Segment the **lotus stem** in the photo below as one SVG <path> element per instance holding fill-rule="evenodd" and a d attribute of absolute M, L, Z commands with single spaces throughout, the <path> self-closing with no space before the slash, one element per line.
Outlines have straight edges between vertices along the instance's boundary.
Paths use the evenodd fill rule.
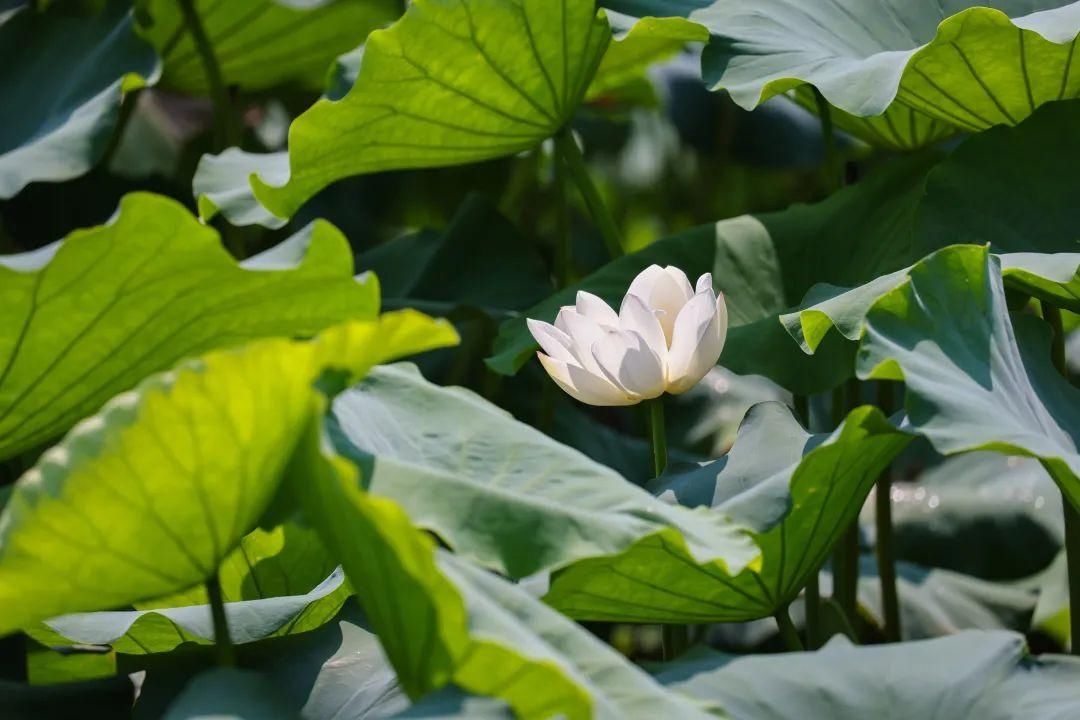
<path fill-rule="evenodd" d="M 215 142 L 218 151 L 239 144 L 239 133 L 234 123 L 232 105 L 217 58 L 194 5 L 194 0 L 178 0 L 188 31 L 191 35 L 202 63 L 214 108 L 214 128 Z"/>
<path fill-rule="evenodd" d="M 205 583 L 212 615 L 216 650 L 219 667 L 236 667 L 235 649 L 232 644 L 225 608 L 218 576 L 216 572 Z"/>
<path fill-rule="evenodd" d="M 881 588 L 885 637 L 888 642 L 899 642 L 901 638 L 901 623 L 899 606 L 891 499 L 892 481 L 892 468 L 891 464 L 883 470 L 876 484 L 875 497 L 875 512 L 876 534 L 875 549 Z M 892 414 L 894 408 L 892 388 L 886 381 L 880 381 L 877 386 L 877 405 L 887 416 Z"/>
<path fill-rule="evenodd" d="M 780 635 L 789 651 L 796 652 L 803 652 L 805 649 L 799 637 L 798 631 L 791 619 L 789 612 L 789 608 L 786 604 L 778 610 L 774 616 L 778 624 Z"/>
<path fill-rule="evenodd" d="M 667 465 L 667 447 L 663 404 L 661 396 L 651 400 L 646 401 L 649 409 L 649 418 L 654 470 L 655 477 L 661 477 Z"/>
<path fill-rule="evenodd" d="M 857 591 L 859 575 L 859 536 L 858 517 L 856 516 L 841 536 L 833 555 L 833 599 L 842 610 L 853 628 L 857 627 Z M 858 380 L 853 378 L 846 383 L 846 388 L 838 387 L 833 394 L 832 410 L 834 422 L 837 428 L 843 423 L 845 412 L 857 407 L 860 401 Z"/>
<path fill-rule="evenodd" d="M 1066 559 L 1068 578 L 1070 634 L 1071 654 L 1080 655 L 1080 513 L 1071 503 L 1068 497 L 1063 495 L 1063 503 L 1065 538 Z M 1057 307 L 1046 301 L 1041 301 L 1042 318 L 1050 325 L 1053 333 L 1051 351 L 1052 360 L 1059 373 L 1068 380 L 1069 376 L 1065 353 L 1065 339 L 1061 312 Z"/>
<path fill-rule="evenodd" d="M 664 412 L 662 397 L 658 397 L 651 400 L 646 401 L 649 411 L 649 420 L 654 473 L 655 477 L 661 477 L 667 465 L 667 451 Z M 686 624 L 662 625 L 662 652 L 664 661 L 669 661 L 679 656 L 689 646 L 689 632 Z"/>
<path fill-rule="evenodd" d="M 572 251 L 567 190 L 567 168 L 561 152 L 557 150 L 552 155 L 554 175 L 553 187 L 555 194 L 557 221 L 554 264 L 557 283 L 559 288 L 564 288 L 572 283 Z"/>
<path fill-rule="evenodd" d="M 556 154 L 562 158 L 567 170 L 577 186 L 593 220 L 603 239 L 610 256 L 614 259 L 624 255 L 620 233 L 615 222 L 590 176 L 582 153 L 567 126 L 554 135 Z"/>
<path fill-rule="evenodd" d="M 817 87 L 811 86 L 813 93 L 821 125 L 822 138 L 824 146 L 824 164 L 828 175 L 831 181 L 836 183 L 837 187 L 843 185 L 843 179 L 837 166 L 837 153 L 831 105 L 824 97 Z"/>

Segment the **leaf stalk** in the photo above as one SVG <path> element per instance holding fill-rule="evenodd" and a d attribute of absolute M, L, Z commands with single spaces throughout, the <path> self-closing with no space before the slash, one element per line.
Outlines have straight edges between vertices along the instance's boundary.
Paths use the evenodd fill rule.
<path fill-rule="evenodd" d="M 210 605 L 213 622 L 214 634 L 218 665 L 222 667 L 236 667 L 235 650 L 231 640 L 219 578 L 216 571 L 205 583 Z"/>
<path fill-rule="evenodd" d="M 178 0 L 183 15 L 185 24 L 193 40 L 202 63 L 214 108 L 214 132 L 216 149 L 219 151 L 231 146 L 239 145 L 239 132 L 234 122 L 232 105 L 219 64 L 208 36 L 192 0 Z"/>
<path fill-rule="evenodd" d="M 1063 506 L 1067 573 L 1068 577 L 1070 634 L 1071 654 L 1080 655 L 1080 513 L 1071 503 L 1067 496 L 1063 496 Z M 1042 300 L 1041 307 L 1044 320 L 1051 326 L 1052 334 L 1051 356 L 1054 365 L 1061 375 L 1067 379 L 1069 375 L 1066 363 L 1064 327 L 1060 309 L 1048 302 Z"/>
<path fill-rule="evenodd" d="M 786 604 L 778 610 L 774 616 L 778 624 L 780 635 L 784 642 L 787 649 L 792 652 L 803 652 L 805 648 L 800 640 L 798 632 L 789 614 L 789 608 Z"/>
<path fill-rule="evenodd" d="M 613 217 L 604 203 L 598 190 L 591 178 L 582 153 L 568 127 L 564 127 L 553 137 L 557 156 L 561 157 L 570 176 L 576 185 L 603 240 L 612 259 L 618 258 L 624 254 L 621 236 Z"/>

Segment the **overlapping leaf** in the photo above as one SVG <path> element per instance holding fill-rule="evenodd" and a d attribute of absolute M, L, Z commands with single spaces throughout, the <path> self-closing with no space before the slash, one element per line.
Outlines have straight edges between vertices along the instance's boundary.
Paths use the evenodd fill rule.
<path fill-rule="evenodd" d="M 936 717 L 963 720 L 1004 720 L 1021 717 L 1065 719 L 1080 713 L 1080 702 L 1073 688 L 1080 676 L 1080 661 L 1070 657 L 1046 655 L 1036 658 L 1029 655 L 1022 636 L 1014 633 L 969 631 L 950 637 L 917 642 L 860 647 L 838 637 L 818 652 L 737 658 L 704 649 L 662 668 L 658 677 L 669 687 L 722 705 L 734 720 L 862 720 L 869 717 Z"/>
<path fill-rule="evenodd" d="M 378 369 L 364 382 L 336 399 L 329 429 L 339 452 L 365 468 L 365 488 L 373 495 L 400 503 L 414 523 L 436 533 L 457 553 L 515 579 L 562 567 L 585 558 L 615 556 L 636 564 L 649 563 L 655 573 L 680 574 L 691 568 L 697 573 L 737 573 L 757 558 L 757 551 L 742 528 L 720 514 L 670 506 L 624 480 L 617 473 L 558 443 L 467 390 L 435 386 L 425 381 L 413 367 L 400 365 Z"/>
<path fill-rule="evenodd" d="M 319 396 L 312 386 L 325 370 L 340 369 L 360 376 L 379 361 L 451 343 L 457 338 L 448 325 L 405 311 L 333 328 L 312 342 L 263 340 L 232 351 L 218 351 L 141 382 L 137 389 L 114 398 L 100 413 L 80 423 L 20 479 L 0 519 L 0 635 L 61 614 L 112 608 L 180 591 L 205 580 L 267 510 L 302 429 L 309 422 Z"/>
<path fill-rule="evenodd" d="M 400 3 L 395 0 L 195 0 L 194 5 L 202 23 L 226 86 L 237 86 L 246 91 L 261 90 L 290 82 L 311 89 L 321 88 L 332 61 L 339 55 L 361 44 L 370 32 L 394 20 L 400 11 Z M 197 46 L 185 23 L 180 4 L 171 0 L 140 0 L 140 10 L 147 21 L 141 32 L 160 54 L 164 64 L 162 83 L 169 88 L 186 92 L 206 94 L 208 90 L 205 68 Z"/>
<path fill-rule="evenodd" d="M 336 569 L 312 530 L 290 523 L 269 531 L 257 530 L 242 539 L 235 551 L 223 561 L 218 572 L 231 637 L 234 643 L 248 643 L 271 637 L 307 632 L 333 619 L 351 592 L 340 570 Z M 187 592 L 137 604 L 139 609 L 132 611 L 111 611 L 63 616 L 46 621 L 43 627 L 29 630 L 29 634 L 40 643 L 51 646 L 76 644 L 107 645 L 122 653 L 164 653 L 186 642 L 209 644 L 215 640 L 210 608 L 204 587 L 198 586 Z"/>
<path fill-rule="evenodd" d="M 413 526 L 404 512 L 393 500 L 365 492 L 361 487 L 361 468 L 342 458 L 325 454 L 324 442 L 313 423 L 300 451 L 304 471 L 295 474 L 293 488 L 309 518 L 329 548 L 340 558 L 406 692 L 415 698 L 452 682 L 470 692 L 502 698 L 522 717 L 615 718 L 643 712 L 649 716 L 706 717 L 695 704 L 665 691 L 603 643 L 523 590 L 450 554 L 437 551 L 433 540 Z"/>
<path fill-rule="evenodd" d="M 1015 125 L 1045 103 L 1080 95 L 1080 74 L 1073 71 L 1075 42 L 1080 29 L 1080 4 L 1066 0 L 1006 0 L 985 8 L 969 0 L 906 2 L 902 0 L 862 0 L 853 4 L 831 0 L 766 0 L 752 4 L 704 0 L 606 0 L 605 6 L 638 14 L 685 16 L 707 27 L 713 36 L 702 58 L 703 78 L 715 89 L 726 89 L 735 101 L 748 110 L 775 95 L 808 83 L 816 87 L 830 103 L 843 111 L 842 124 L 869 141 L 902 148 L 913 147 L 941 136 L 941 124 L 968 131 L 980 131 L 1000 123 Z"/>
<path fill-rule="evenodd" d="M 688 568 L 659 567 L 646 551 L 663 558 L 663 543 L 641 548 L 637 555 L 589 560 L 575 564 L 555 576 L 545 601 L 571 616 L 587 619 L 638 622 L 741 621 L 770 616 L 800 592 L 808 576 L 819 568 L 834 543 L 855 518 L 879 473 L 910 440 L 872 407 L 855 410 L 834 434 L 814 436 L 805 432 L 782 403 L 764 403 L 752 408 L 728 457 L 682 474 L 661 478 L 653 489 L 688 506 L 711 506 L 754 528 L 762 554 L 760 573 L 749 569 L 737 574 L 716 570 L 690 572 Z"/>
<path fill-rule="evenodd" d="M 370 35 L 358 78 L 351 92 L 339 102 L 319 101 L 290 126 L 289 150 L 291 175 L 285 185 L 271 185 L 255 176 L 252 180 L 256 198 L 277 217 L 289 217 L 302 203 L 327 184 L 347 176 L 389 169 L 453 165 L 506 155 L 531 148 L 553 134 L 568 120 L 584 94 L 610 40 L 610 26 L 589 0 L 494 2 L 490 0 L 422 0 L 411 3 L 405 15 L 390 28 Z"/>
<path fill-rule="evenodd" d="M 0 305 L 6 308 L 0 325 L 0 459 L 50 440 L 147 375 L 165 369 L 183 357 L 258 337 L 306 335 L 343 320 L 372 318 L 378 309 L 378 285 L 371 275 L 354 280 L 351 253 L 343 235 L 321 220 L 277 247 L 238 265 L 219 244 L 218 236 L 173 201 L 146 193 L 125 196 L 116 217 L 105 226 L 74 232 L 66 239 L 34 253 L 0 257 Z"/>
<path fill-rule="evenodd" d="M 1080 505 L 1080 393 L 1057 372 L 1050 361 L 1048 327 L 1034 316 L 1009 317 L 999 263 L 981 246 L 957 246 L 939 251 L 916 265 L 901 285 L 882 296 L 869 311 L 858 359 L 859 377 L 904 380 L 907 388 L 906 407 L 910 423 L 944 454 L 984 449 L 1038 458 L 1074 505 Z"/>
<path fill-rule="evenodd" d="M 42 13 L 29 6 L 10 12 L 0 23 L 0 64 L 5 68 L 0 80 L 0 106 L 5 107 L 5 119 L 0 129 L 0 198 L 11 198 L 32 181 L 64 181 L 85 173 L 100 160 L 108 145 L 118 118 L 123 95 L 158 79 L 159 64 L 152 48 L 136 36 L 129 6 L 118 0 L 110 0 L 99 13 L 84 12 L 62 2 Z"/>
<path fill-rule="evenodd" d="M 679 18 L 644 18 L 631 26 L 622 36 L 613 40 L 604 56 L 598 69 L 589 86 L 586 96 L 586 101 L 600 101 L 612 96 L 633 94 L 632 88 L 646 81 L 644 75 L 647 68 L 652 64 L 672 57 L 690 42 L 704 43 L 709 39 L 708 32 L 699 25 Z"/>

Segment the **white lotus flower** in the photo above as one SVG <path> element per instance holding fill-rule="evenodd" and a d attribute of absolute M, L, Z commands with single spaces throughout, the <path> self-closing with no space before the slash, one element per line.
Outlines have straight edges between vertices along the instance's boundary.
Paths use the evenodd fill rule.
<path fill-rule="evenodd" d="M 723 348 L 728 327 L 727 310 L 722 293 L 718 298 L 713 289 L 711 273 L 700 276 L 694 291 L 686 275 L 679 268 L 653 265 L 641 272 L 630 285 L 618 314 L 599 297 L 583 291 L 577 294 L 575 305 L 561 307 L 554 325 L 531 319 L 527 321 L 530 332 L 544 351 L 537 354 L 546 371 L 564 391 L 584 403 L 600 406 L 626 406 L 659 396 L 665 392 L 680 394 L 690 389 L 715 366 Z"/>

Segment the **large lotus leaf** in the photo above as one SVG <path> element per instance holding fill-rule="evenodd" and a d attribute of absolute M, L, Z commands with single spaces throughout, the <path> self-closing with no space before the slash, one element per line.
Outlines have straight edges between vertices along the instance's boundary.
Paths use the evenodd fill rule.
<path fill-rule="evenodd" d="M 337 56 L 362 44 L 370 32 L 394 20 L 399 15 L 401 3 L 397 0 L 195 0 L 195 5 L 219 65 L 224 84 L 252 91 L 289 83 L 312 89 L 320 89 L 325 81 L 327 70 Z M 172 0 L 139 0 L 146 20 L 142 33 L 160 54 L 164 62 L 163 85 L 179 91 L 205 94 L 209 90 L 203 62 L 193 38 L 186 26 L 180 4 Z"/>
<path fill-rule="evenodd" d="M 313 341 L 262 340 L 235 350 L 214 352 L 142 381 L 136 389 L 112 399 L 98 414 L 80 423 L 20 479 L 0 519 L 0 635 L 61 614 L 108 609 L 177 592 L 207 579 L 267 510 L 294 447 L 320 396 L 312 384 L 328 369 L 339 369 L 361 376 L 373 365 L 401 355 L 446 345 L 457 338 L 451 327 L 413 312 L 404 311 L 330 329 Z"/>
<path fill-rule="evenodd" d="M 1071 169 L 1080 159 L 1080 145 L 1072 130 L 1080 120 L 1080 100 L 1046 105 L 1016 128 L 1000 127 L 970 138 L 925 177 L 923 196 L 912 196 L 918 207 L 896 221 L 913 224 L 914 241 L 894 257 L 901 265 L 866 264 L 867 271 L 857 288 L 828 280 L 810 289 L 797 311 L 781 317 L 781 321 L 806 352 L 812 352 L 834 325 L 844 337 L 855 341 L 860 336 L 865 313 L 877 298 L 903 281 L 907 266 L 934 250 L 956 242 L 987 243 L 999 254 L 1007 285 L 1072 310 L 1080 310 L 1080 246 L 1075 229 L 1080 217 L 1073 200 L 1080 187 Z M 1059 138 L 1055 143 L 1045 143 L 1045 137 Z"/>
<path fill-rule="evenodd" d="M 534 147 L 562 127 L 575 111 L 609 43 L 612 32 L 603 13 L 597 13 L 592 0 L 568 0 L 559 4 L 541 0 L 465 0 L 421 0 L 411 3 L 405 15 L 390 28 L 370 34 L 358 78 L 350 93 L 338 102 L 320 101 L 293 122 L 289 133 L 290 177 L 285 185 L 273 186 L 253 175 L 255 197 L 277 217 L 289 217 L 319 189 L 342 177 L 390 169 L 454 165 L 507 155 Z"/>
<path fill-rule="evenodd" d="M 734 218 L 657 241 L 642 250 L 613 261 L 580 282 L 525 312 L 524 316 L 552 322 L 560 306 L 572 303 L 577 289 L 593 292 L 617 308 L 634 276 L 650 264 L 676 265 L 693 277 L 712 271 L 716 287 L 725 293 L 732 325 L 720 364 L 737 373 L 765 375 L 793 392 L 810 393 L 834 387 L 851 374 L 851 349 L 836 341 L 822 358 L 808 361 L 791 341 L 776 316 L 799 302 L 814 284 L 826 280 L 839 284 L 864 282 L 883 273 L 898 270 L 926 253 L 917 250 L 911 220 L 922 191 L 922 179 L 936 158 L 928 155 L 909 158 L 815 205 L 797 205 L 780 212 Z M 537 347 L 521 317 L 503 323 L 488 363 L 495 371 L 511 375 L 530 359 Z"/>
<path fill-rule="evenodd" d="M 608 646 L 522 589 L 437 548 L 433 539 L 414 526 L 400 506 L 391 499 L 367 493 L 360 485 L 366 469 L 334 454 L 313 422 L 298 453 L 298 470 L 291 485 L 307 517 L 342 563 L 405 691 L 414 699 L 453 682 L 468 692 L 496 697 L 508 703 L 519 717 L 616 718 L 644 712 L 644 716 L 706 717 L 693 703 L 665 691 Z"/>
<path fill-rule="evenodd" d="M 412 365 L 397 365 L 377 369 L 361 384 L 337 397 L 328 426 L 338 452 L 365 468 L 364 487 L 376 497 L 389 498 L 402 505 L 414 524 L 434 532 L 459 554 L 516 579 L 565 566 L 586 558 L 615 556 L 633 564 L 648 563 L 655 573 L 683 574 L 689 566 L 701 574 L 734 574 L 755 561 L 758 553 L 743 529 L 718 513 L 674 507 L 621 478 L 616 472 L 553 440 L 470 391 L 460 388 L 444 388 L 427 382 Z"/>
<path fill-rule="evenodd" d="M 713 36 L 702 58 L 703 77 L 715 89 L 726 89 L 737 103 L 749 110 L 773 96 L 807 83 L 816 87 L 830 103 L 850 115 L 865 117 L 888 115 L 899 137 L 886 144 L 909 148 L 919 142 L 919 123 L 910 123 L 910 109 L 962 130 L 979 131 L 1000 123 L 1015 125 L 1044 103 L 1080 95 L 1080 74 L 1073 72 L 1074 46 L 1080 27 L 1080 3 L 1063 0 L 999 0 L 987 8 L 969 0 L 861 0 L 852 3 L 833 0 L 764 0 L 750 4 L 720 0 L 608 0 L 605 4 L 616 9 L 648 14 L 685 16 L 708 27 Z M 850 128 L 872 142 L 876 134 L 851 123 Z"/>
<path fill-rule="evenodd" d="M 269 637 L 308 632 L 335 617 L 351 591 L 313 530 L 289 523 L 270 530 L 257 529 L 242 539 L 238 546 L 221 564 L 218 574 L 233 643 L 249 643 Z M 215 640 L 208 597 L 202 585 L 182 593 L 137 604 L 138 610 L 89 613 L 64 616 L 46 621 L 43 628 L 29 629 L 29 634 L 40 643 L 51 646 L 77 644 L 108 645 L 120 653 L 149 653 L 166 652 L 185 642 L 208 644 Z"/>
<path fill-rule="evenodd" d="M 671 551 L 662 543 L 654 543 L 635 554 L 581 561 L 554 576 L 546 602 L 573 617 L 601 620 L 651 622 L 720 622 L 748 620 L 772 615 L 798 595 L 807 578 L 820 567 L 832 546 L 854 519 L 882 469 L 904 448 L 911 438 L 891 425 L 876 409 L 865 407 L 854 411 L 834 434 L 814 436 L 806 433 L 783 404 L 773 402 L 759 404 L 749 412 L 731 454 L 720 460 L 681 474 L 661 478 L 653 489 L 687 506 L 711 506 L 754 528 L 762 554 L 760 573 L 750 569 L 734 575 L 715 568 L 694 572 L 669 564 L 670 571 L 658 563 Z"/>
<path fill-rule="evenodd" d="M 0 106 L 6 108 L 0 134 L 0 199 L 11 198 L 30 182 L 67 180 L 83 174 L 102 158 L 117 122 L 123 94 L 158 79 L 159 65 L 153 49 L 135 35 L 129 6 L 119 0 L 110 0 L 99 13 L 86 13 L 61 2 L 43 13 L 27 5 L 0 18 L 0 65 L 5 69 L 0 79 Z"/>
<path fill-rule="evenodd" d="M 999 263 L 983 246 L 956 246 L 939 251 L 914 266 L 904 284 L 882 296 L 869 311 L 858 360 L 859 377 L 898 380 L 906 382 L 906 408 L 911 425 L 944 454 L 982 449 L 1038 458 L 1074 505 L 1080 505 L 1080 452 L 1076 449 L 1080 428 L 1080 393 L 1055 370 L 1050 359 L 1048 326 L 1033 316 L 1009 317 Z"/>
<path fill-rule="evenodd" d="M 164 715 L 162 720 L 300 720 L 299 716 L 284 708 L 277 690 L 269 678 L 253 671 L 233 668 L 215 668 L 195 677 Z"/>
<path fill-rule="evenodd" d="M 0 326 L 0 458 L 8 457 L 53 438 L 150 373 L 163 370 L 181 358 L 258 337 L 306 335 L 343 320 L 370 318 L 378 311 L 378 284 L 373 277 L 352 278 L 353 262 L 347 241 L 335 228 L 320 220 L 278 246 L 238 265 L 221 246 L 217 233 L 201 224 L 177 202 L 141 192 L 124 197 L 115 218 L 104 226 L 74 232 L 64 240 L 32 253 L 0 257 L 0 303 L 5 309 Z"/>
<path fill-rule="evenodd" d="M 949 637 L 906 643 L 858 647 L 838 637 L 817 652 L 743 657 L 728 656 L 709 650 L 697 650 L 661 669 L 657 678 L 673 689 L 719 704 L 736 720 L 844 720 L 930 718 L 957 720 L 1010 720 L 1017 718 L 1064 720 L 1080 714 L 1080 698 L 1074 690 L 1080 679 L 1080 660 L 1062 656 L 1029 656 L 1022 636 L 1012 632 L 968 631 Z"/>

